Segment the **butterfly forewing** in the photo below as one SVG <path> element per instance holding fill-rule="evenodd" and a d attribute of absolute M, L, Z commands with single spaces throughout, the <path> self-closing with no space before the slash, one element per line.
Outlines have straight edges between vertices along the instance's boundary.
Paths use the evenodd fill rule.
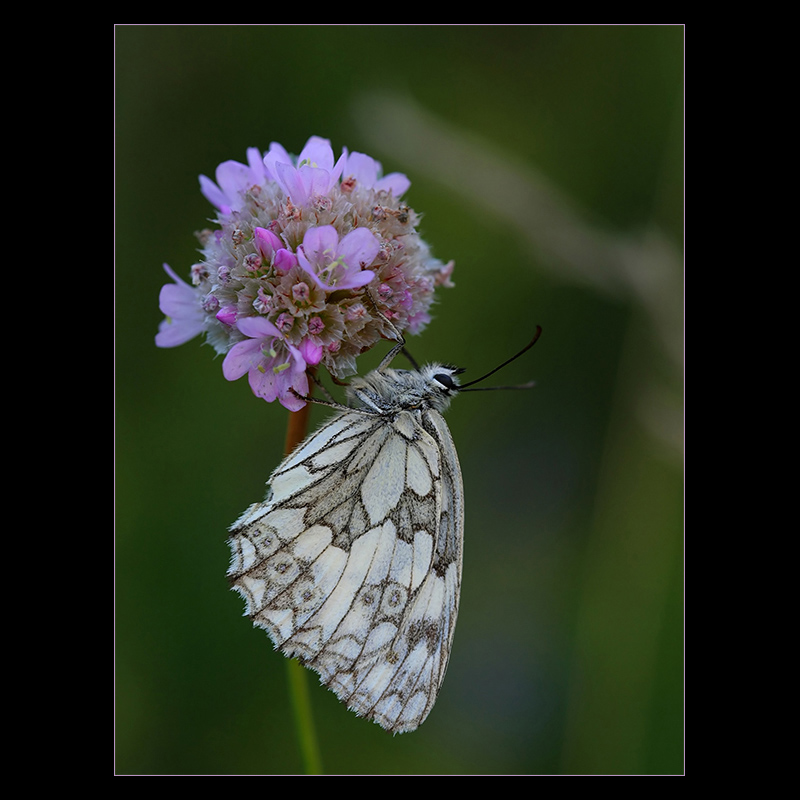
<path fill-rule="evenodd" d="M 232 562 L 228 573 L 234 588 L 246 599 L 246 614 L 267 631 L 278 649 L 320 673 L 322 682 L 359 715 L 370 718 L 392 733 L 416 729 L 431 711 L 443 679 L 451 647 L 459 601 L 463 540 L 463 490 L 458 458 L 446 422 L 435 408 L 398 408 L 382 413 L 350 411 L 336 415 L 303 443 L 273 473 L 267 499 L 250 507 L 231 528 Z"/>

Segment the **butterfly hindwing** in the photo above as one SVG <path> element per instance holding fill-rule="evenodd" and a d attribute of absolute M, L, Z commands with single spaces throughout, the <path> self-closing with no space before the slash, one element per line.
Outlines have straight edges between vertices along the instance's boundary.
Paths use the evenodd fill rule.
<path fill-rule="evenodd" d="M 287 457 L 271 477 L 267 499 L 250 507 L 231 528 L 232 562 L 228 573 L 234 588 L 242 594 L 254 624 L 265 628 L 284 655 L 297 657 L 357 713 L 396 733 L 416 729 L 435 703 L 447 664 L 458 608 L 463 540 L 463 489 L 455 447 L 443 417 L 433 408 L 379 414 L 350 411 L 334 416 Z"/>

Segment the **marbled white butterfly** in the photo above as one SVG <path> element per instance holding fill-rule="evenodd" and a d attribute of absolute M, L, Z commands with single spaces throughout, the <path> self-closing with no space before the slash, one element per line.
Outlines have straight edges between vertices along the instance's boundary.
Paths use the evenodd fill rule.
<path fill-rule="evenodd" d="M 228 573 L 233 588 L 246 599 L 246 615 L 267 631 L 278 649 L 320 673 L 321 679 L 352 710 L 394 733 L 413 731 L 426 719 L 435 702 L 447 668 L 459 604 L 463 551 L 464 503 L 461 471 L 454 443 L 442 415 L 455 395 L 491 375 L 529 349 L 542 333 L 539 327 L 534 338 L 523 350 L 478 380 L 459 386 L 460 368 L 435 363 L 407 370 L 388 368 L 391 361 L 404 347 L 402 336 L 376 370 L 352 381 L 347 391 L 349 405 L 314 399 L 339 411 L 292 452 L 271 476 L 266 500 L 251 505 L 230 529 L 231 563 Z"/>

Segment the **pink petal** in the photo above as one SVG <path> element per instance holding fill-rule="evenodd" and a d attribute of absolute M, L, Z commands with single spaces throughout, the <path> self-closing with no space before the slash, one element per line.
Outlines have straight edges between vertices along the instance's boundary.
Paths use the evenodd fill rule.
<path fill-rule="evenodd" d="M 312 266 L 324 266 L 328 258 L 332 259 L 336 253 L 339 242 L 337 230 L 332 226 L 328 225 L 308 229 L 304 237 L 302 248 L 303 253 Z M 298 258 L 300 253 L 298 250 Z"/>
<path fill-rule="evenodd" d="M 291 198 L 294 203 L 298 205 L 305 205 L 308 200 L 308 194 L 298 170 L 292 165 L 279 162 L 275 164 L 276 179 L 286 195 Z"/>
<path fill-rule="evenodd" d="M 303 359 L 306 364 L 313 366 L 317 364 L 321 361 L 323 350 L 321 346 L 315 343 L 309 338 L 305 338 L 301 343 L 299 349 Z"/>
<path fill-rule="evenodd" d="M 276 164 L 291 164 L 291 158 L 283 146 L 276 142 L 272 142 L 269 150 L 263 159 L 266 170 L 269 177 L 277 182 L 278 178 Z"/>
<path fill-rule="evenodd" d="M 199 180 L 202 193 L 210 203 L 224 213 L 230 213 L 230 208 L 227 198 L 220 188 L 210 179 L 204 175 L 200 175 Z"/>
<path fill-rule="evenodd" d="M 298 157 L 297 164 L 299 168 L 306 163 L 313 167 L 318 167 L 322 169 L 330 171 L 334 165 L 334 160 L 333 151 L 329 140 L 323 138 L 318 136 L 311 136 Z"/>
<path fill-rule="evenodd" d="M 271 263 L 276 251 L 281 248 L 283 244 L 279 237 L 269 230 L 261 227 L 254 228 L 254 238 L 256 247 L 265 260 Z"/>
<path fill-rule="evenodd" d="M 291 411 L 297 411 L 306 405 L 306 401 L 302 400 L 295 395 L 288 389 L 278 397 L 279 402 L 286 408 Z M 300 394 L 304 396 L 308 396 L 309 387 L 307 375 L 303 372 L 302 375 L 296 378 L 291 387 Z"/>
<path fill-rule="evenodd" d="M 325 169 L 308 166 L 303 166 L 298 169 L 299 177 L 303 185 L 306 202 L 313 197 L 325 195 L 329 192 L 333 182 L 330 172 Z"/>
<path fill-rule="evenodd" d="M 264 338 L 271 337 L 282 339 L 282 336 L 276 327 L 264 317 L 258 316 L 251 316 L 247 317 L 241 317 L 237 322 L 237 326 L 241 333 L 249 337 L 259 340 Z"/>
<path fill-rule="evenodd" d="M 357 152 L 353 152 L 348 157 L 345 169 L 347 174 L 346 177 L 353 177 L 357 183 L 369 188 L 374 186 L 378 176 L 380 168 L 380 164 L 370 157 L 362 153 Z"/>
<path fill-rule="evenodd" d="M 229 350 L 223 362 L 222 369 L 224 377 L 230 381 L 237 380 L 246 373 L 253 371 L 257 371 L 256 364 L 263 360 L 260 340 L 254 339 L 249 339 L 238 343 Z"/>
<path fill-rule="evenodd" d="M 257 369 L 251 369 L 248 376 L 248 382 L 254 394 L 268 402 L 272 402 L 276 399 L 277 395 L 276 377 L 272 370 L 268 368 L 263 372 Z"/>
<path fill-rule="evenodd" d="M 155 337 L 155 343 L 157 347 L 168 348 L 175 347 L 183 344 L 194 338 L 202 332 L 204 326 L 202 321 L 196 322 L 188 322 L 180 320 L 168 320 L 164 319 L 159 324 L 159 331 Z"/>
<path fill-rule="evenodd" d="M 380 243 L 376 236 L 366 228 L 361 227 L 350 231 L 341 241 L 337 249 L 337 256 L 342 257 L 349 268 L 354 269 L 368 266 L 372 263 L 380 248 Z"/>
<path fill-rule="evenodd" d="M 375 272 L 368 270 L 364 270 L 347 276 L 336 283 L 336 289 L 346 289 L 359 288 L 364 286 L 371 282 L 375 276 Z"/>
<path fill-rule="evenodd" d="M 239 208 L 242 202 L 241 193 L 251 187 L 253 183 L 252 173 L 248 166 L 235 161 L 230 160 L 220 164 L 217 168 L 216 173 L 217 184 L 228 199 L 228 203 L 234 208 Z"/>
<path fill-rule="evenodd" d="M 297 265 L 298 259 L 296 255 L 289 250 L 282 248 L 276 252 L 273 264 L 276 270 L 283 273 L 287 272 L 292 268 Z"/>
<path fill-rule="evenodd" d="M 394 198 L 399 198 L 407 191 L 411 184 L 407 176 L 401 173 L 392 173 L 377 181 L 374 185 L 374 188 L 379 191 L 384 191 L 391 192 Z"/>

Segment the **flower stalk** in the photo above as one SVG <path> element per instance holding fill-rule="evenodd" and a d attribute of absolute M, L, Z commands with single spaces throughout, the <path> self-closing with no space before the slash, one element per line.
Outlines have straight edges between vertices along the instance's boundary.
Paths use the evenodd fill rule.
<path fill-rule="evenodd" d="M 307 681 L 308 671 L 294 658 L 286 660 L 289 690 L 295 718 L 295 727 L 299 746 L 306 774 L 323 774 L 322 764 L 311 707 Z M 310 404 L 306 404 L 297 411 L 289 413 L 285 446 L 285 454 L 289 455 L 305 438 L 308 428 Z"/>

